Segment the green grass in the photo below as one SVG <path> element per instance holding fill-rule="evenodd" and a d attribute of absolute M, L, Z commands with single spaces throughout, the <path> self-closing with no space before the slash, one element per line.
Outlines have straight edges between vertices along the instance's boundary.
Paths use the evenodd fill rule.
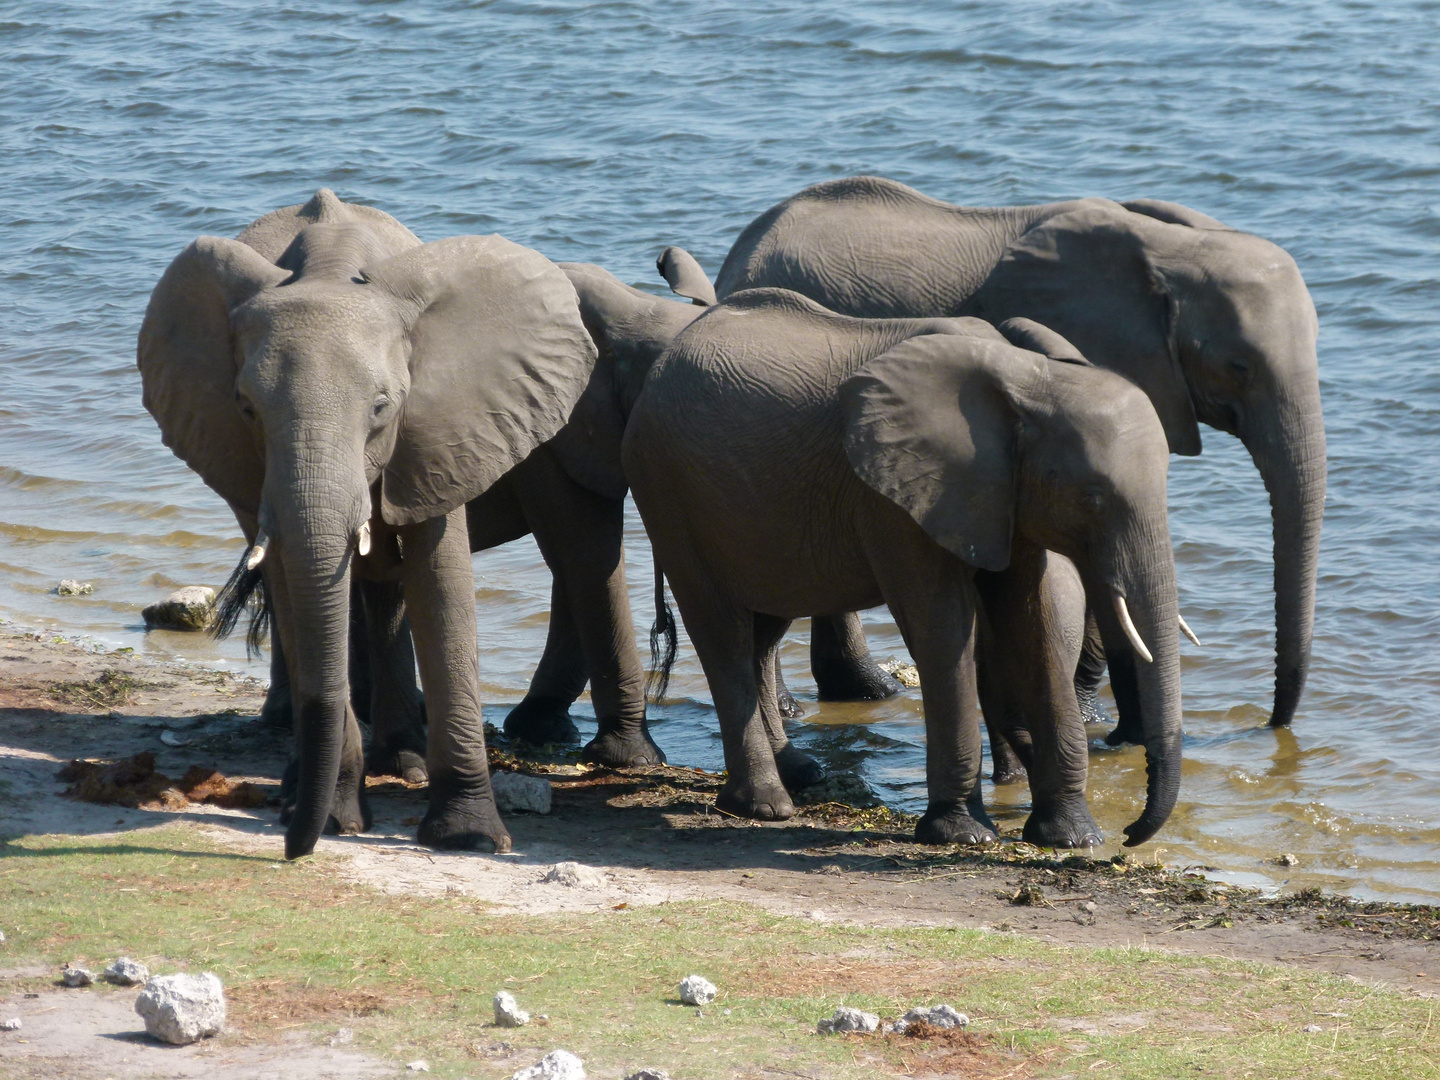
<path fill-rule="evenodd" d="M 184 825 L 111 838 L 29 837 L 0 846 L 0 912 L 8 939 L 0 955 L 3 966 L 83 960 L 95 966 L 127 954 L 159 971 L 212 970 L 225 982 L 240 1040 L 303 1025 L 322 1035 L 350 1026 L 360 1048 L 401 1063 L 424 1056 L 437 1076 L 502 1077 L 517 1067 L 487 1058 L 485 1048 L 501 1040 L 540 1051 L 562 1046 L 582 1055 L 593 1078 L 619 1077 L 628 1066 L 652 1065 L 694 1080 L 776 1070 L 846 1078 L 941 1069 L 968 1076 L 1241 1077 L 1440 1077 L 1440 1023 L 1432 1023 L 1435 1003 L 1345 980 L 1215 958 L 1185 958 L 1139 949 L 1060 948 L 1010 934 L 951 929 L 863 929 L 774 916 L 726 902 L 673 904 L 582 915 L 515 917 L 454 894 L 431 899 L 391 896 L 341 880 L 333 860 L 314 858 L 293 864 L 227 851 Z M 980 1045 L 956 1048 L 915 1040 L 815 1036 L 814 1023 L 844 1002 L 893 1018 L 913 1004 L 948 1001 L 972 1016 Z M 549 1024 L 508 1032 L 491 1027 L 491 996 L 499 988 L 512 989 L 526 1010 L 550 1014 Z M 703 973 L 723 990 L 703 1016 L 672 1002 L 681 977 Z"/>

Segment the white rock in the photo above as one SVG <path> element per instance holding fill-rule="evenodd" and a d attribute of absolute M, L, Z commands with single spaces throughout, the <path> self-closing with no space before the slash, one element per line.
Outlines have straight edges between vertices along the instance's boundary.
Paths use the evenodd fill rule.
<path fill-rule="evenodd" d="M 17 1031 L 21 1029 L 22 1023 L 19 1018 L 11 1018 L 0 1023 L 0 1030 L 7 1031 Z"/>
<path fill-rule="evenodd" d="M 894 1026 L 895 1032 L 903 1032 L 911 1025 L 917 1023 L 927 1023 L 935 1027 L 945 1029 L 968 1026 L 970 1022 L 968 1015 L 961 1013 L 948 1004 L 943 1004 L 931 1007 L 917 1007 L 910 1010 Z"/>
<path fill-rule="evenodd" d="M 354 1036 L 353 1030 L 347 1027 L 340 1027 L 336 1032 L 329 1040 L 329 1045 L 334 1046 L 341 1046 L 353 1044 Z"/>
<path fill-rule="evenodd" d="M 125 986 L 141 985 L 149 979 L 150 974 L 146 966 L 126 957 L 121 957 L 104 970 L 103 977 L 106 981 L 116 985 Z"/>
<path fill-rule="evenodd" d="M 623 1080 L 671 1080 L 668 1072 L 662 1069 L 643 1068 L 626 1076 Z"/>
<path fill-rule="evenodd" d="M 93 972 L 78 965 L 72 964 L 62 969 L 61 977 L 65 986 L 75 988 L 89 986 L 94 983 L 95 977 Z"/>
<path fill-rule="evenodd" d="M 406 1067 L 409 1071 L 416 1072 L 430 1072 L 428 1062 L 422 1059 L 409 1062 Z"/>
<path fill-rule="evenodd" d="M 717 996 L 718 990 L 714 985 L 700 975 L 689 975 L 679 985 L 678 991 L 680 999 L 685 1005 L 701 1006 L 713 1002 Z"/>
<path fill-rule="evenodd" d="M 879 1027 L 880 1022 L 877 1016 L 849 1006 L 841 1006 L 836 1008 L 832 1017 L 818 1021 L 817 1029 L 820 1034 L 831 1034 L 856 1031 L 861 1032 L 875 1032 Z"/>
<path fill-rule="evenodd" d="M 514 996 L 507 991 L 501 990 L 496 993 L 493 1000 L 493 1006 L 496 1025 L 508 1028 L 514 1028 L 523 1026 L 529 1023 L 531 1018 L 529 1013 L 520 1009 Z"/>
<path fill-rule="evenodd" d="M 214 589 L 201 586 L 190 586 L 175 591 L 164 600 L 148 606 L 142 610 L 142 617 L 148 626 L 179 630 L 206 630 L 214 619 L 216 603 L 216 593 Z"/>
<path fill-rule="evenodd" d="M 62 579 L 56 589 L 56 594 L 60 596 L 68 596 L 91 595 L 94 591 L 93 585 L 88 582 L 83 582 L 73 579 Z"/>
<path fill-rule="evenodd" d="M 599 888 L 605 884 L 603 872 L 574 861 L 567 861 L 554 864 L 541 879 L 545 882 L 556 883 L 571 887 Z"/>
<path fill-rule="evenodd" d="M 1312 1034 L 1324 1033 L 1324 1028 L 1315 1024 L 1310 1024 L 1305 1026 L 1301 1029 L 1303 1033 Z"/>
<path fill-rule="evenodd" d="M 188 737 L 178 734 L 172 730 L 166 729 L 161 732 L 159 737 L 161 742 L 167 746 L 176 747 L 182 747 L 188 745 L 192 740 Z"/>
<path fill-rule="evenodd" d="M 217 1033 L 223 1029 L 226 1013 L 222 984 L 214 974 L 205 973 L 198 976 L 183 974 L 151 977 L 136 1000 L 135 1010 L 144 1019 L 147 1032 L 154 1038 L 176 1045 L 184 1045 Z"/>
<path fill-rule="evenodd" d="M 0 932 L 0 944 L 3 944 L 6 940 L 3 932 Z"/>
<path fill-rule="evenodd" d="M 501 813 L 524 812 L 540 814 L 550 814 L 552 805 L 552 785 L 548 780 L 514 772 L 495 772 L 490 776 L 497 807 Z"/>
<path fill-rule="evenodd" d="M 545 1055 L 537 1064 L 519 1070 L 512 1074 L 511 1080 L 587 1080 L 582 1060 L 574 1054 L 562 1049 L 557 1049 Z"/>

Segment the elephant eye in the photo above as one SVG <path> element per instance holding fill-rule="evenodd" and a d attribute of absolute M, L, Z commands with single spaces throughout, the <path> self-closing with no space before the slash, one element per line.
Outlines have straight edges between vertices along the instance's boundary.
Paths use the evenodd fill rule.
<path fill-rule="evenodd" d="M 390 399 L 383 397 L 377 398 L 372 408 L 372 414 L 377 417 L 385 413 L 390 405 Z"/>
<path fill-rule="evenodd" d="M 235 397 L 238 406 L 243 415 L 248 419 L 255 420 L 256 413 L 253 404 L 237 390 Z"/>

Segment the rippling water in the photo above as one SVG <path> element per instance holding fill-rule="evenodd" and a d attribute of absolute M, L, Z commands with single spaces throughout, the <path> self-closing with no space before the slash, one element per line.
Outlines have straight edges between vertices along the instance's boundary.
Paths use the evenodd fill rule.
<path fill-rule="evenodd" d="M 1176 200 L 1281 243 L 1298 259 L 1318 306 L 1331 472 L 1310 688 L 1292 733 L 1263 729 L 1272 690 L 1270 526 L 1263 485 L 1237 441 L 1207 429 L 1204 456 L 1171 461 L 1172 519 L 1184 611 L 1207 647 L 1185 652 L 1186 762 L 1181 805 L 1157 842 L 1169 862 L 1210 864 L 1237 881 L 1322 885 L 1373 897 L 1440 899 L 1440 727 L 1436 727 L 1440 380 L 1431 337 L 1440 319 L 1437 3 L 1347 2 L 960 3 L 943 0 L 812 5 L 796 0 L 745 2 L 232 2 L 11 0 L 0 12 L 0 609 L 18 624 L 78 631 L 153 654 L 244 665 L 242 645 L 142 630 L 139 608 L 176 585 L 223 582 L 242 544 L 226 507 L 166 451 L 141 406 L 133 343 L 150 289 L 171 258 L 198 233 L 233 235 L 256 216 L 325 187 L 391 212 L 424 238 L 497 231 L 559 259 L 594 261 L 648 288 L 660 246 L 686 244 L 713 275 L 738 230 L 760 211 L 808 183 L 864 171 L 890 176 L 947 200 L 987 206 L 1089 195 Z M 529 539 L 477 558 L 485 693 L 498 708 L 519 700 L 542 645 L 550 584 Z M 811 706 L 797 736 L 838 766 L 858 766 L 891 800 L 913 809 L 923 801 L 922 725 L 914 695 L 882 705 Z M 672 705 L 660 710 L 656 735 L 675 760 L 715 768 L 721 760 L 708 694 L 693 652 L 682 650 Z M 1092 755 L 1091 802 L 1111 837 L 1143 801 L 1143 755 L 1136 749 Z M 648 550 L 632 514 L 631 557 L 637 620 L 650 620 Z M 879 611 L 868 619 L 878 655 L 902 654 L 896 627 Z M 986 788 L 1009 826 L 1024 818 L 1024 790 Z M 810 691 L 800 625 L 785 653 L 796 690 Z M 63 599 L 50 594 L 61 576 L 94 581 L 94 596 Z M 1265 866 L 1284 850 L 1301 857 L 1298 872 Z"/>

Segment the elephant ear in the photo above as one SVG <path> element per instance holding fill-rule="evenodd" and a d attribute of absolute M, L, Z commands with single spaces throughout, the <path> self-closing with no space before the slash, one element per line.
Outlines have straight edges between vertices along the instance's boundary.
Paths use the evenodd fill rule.
<path fill-rule="evenodd" d="M 1202 229 L 1233 231 L 1229 226 L 1210 216 L 1182 205 L 1161 200 L 1147 199 L 1125 201 L 1122 205 L 1128 210 L 1164 222 Z"/>
<path fill-rule="evenodd" d="M 163 442 L 213 489 L 239 511 L 257 513 L 265 468 L 262 454 L 234 399 L 238 366 L 229 313 L 261 291 L 290 277 L 247 245 L 224 238 L 202 236 L 187 247 L 165 271 L 150 298 L 137 343 L 137 360 L 143 383 L 143 403 L 161 428 Z"/>
<path fill-rule="evenodd" d="M 388 252 L 397 253 L 420 244 L 419 239 L 407 228 L 391 216 L 375 208 L 343 202 L 331 189 L 322 188 L 306 203 L 286 207 L 267 214 L 256 220 L 239 235 L 238 239 L 257 251 L 270 261 L 277 263 L 296 236 L 308 226 L 314 224 L 356 224 L 364 226 L 377 236 Z"/>
<path fill-rule="evenodd" d="M 839 388 L 845 422 L 843 441 L 849 463 L 863 482 L 902 508 L 939 544 L 976 568 L 1003 571 L 1009 564 L 1018 477 L 1017 449 L 1019 414 L 997 373 L 1017 361 L 1013 347 L 987 338 L 947 335 L 929 335 L 910 339 L 865 364 Z"/>
<path fill-rule="evenodd" d="M 592 375 L 597 351 L 580 318 L 574 289 L 562 271 L 542 255 L 497 236 L 460 236 L 423 245 L 361 271 L 364 281 L 395 296 L 408 329 L 410 383 L 394 451 L 382 475 L 382 515 L 392 525 L 414 524 L 447 513 L 487 490 L 497 479 L 563 428 Z"/>
<path fill-rule="evenodd" d="M 1178 303 L 1154 257 L 1164 250 L 1164 240 L 1155 231 L 1177 228 L 1109 204 L 1082 207 L 1047 219 L 1012 242 L 973 299 L 969 311 L 998 323 L 1016 316 L 1035 319 L 1073 344 L 1092 364 L 1118 372 L 1142 388 L 1150 398 L 1166 432 L 1171 452 L 1193 456 L 1201 451 L 1198 423 L 1174 336 L 1179 314 Z"/>
<path fill-rule="evenodd" d="M 691 299 L 694 304 L 701 306 L 711 306 L 717 303 L 715 289 L 696 259 L 683 248 L 672 246 L 666 248 L 657 259 L 657 269 L 676 294 Z"/>
<path fill-rule="evenodd" d="M 1016 317 L 1004 321 L 998 328 L 1005 338 L 1016 347 L 1041 354 L 1053 360 L 1085 366 L 1093 366 L 1068 340 L 1047 327 L 1030 319 Z"/>

